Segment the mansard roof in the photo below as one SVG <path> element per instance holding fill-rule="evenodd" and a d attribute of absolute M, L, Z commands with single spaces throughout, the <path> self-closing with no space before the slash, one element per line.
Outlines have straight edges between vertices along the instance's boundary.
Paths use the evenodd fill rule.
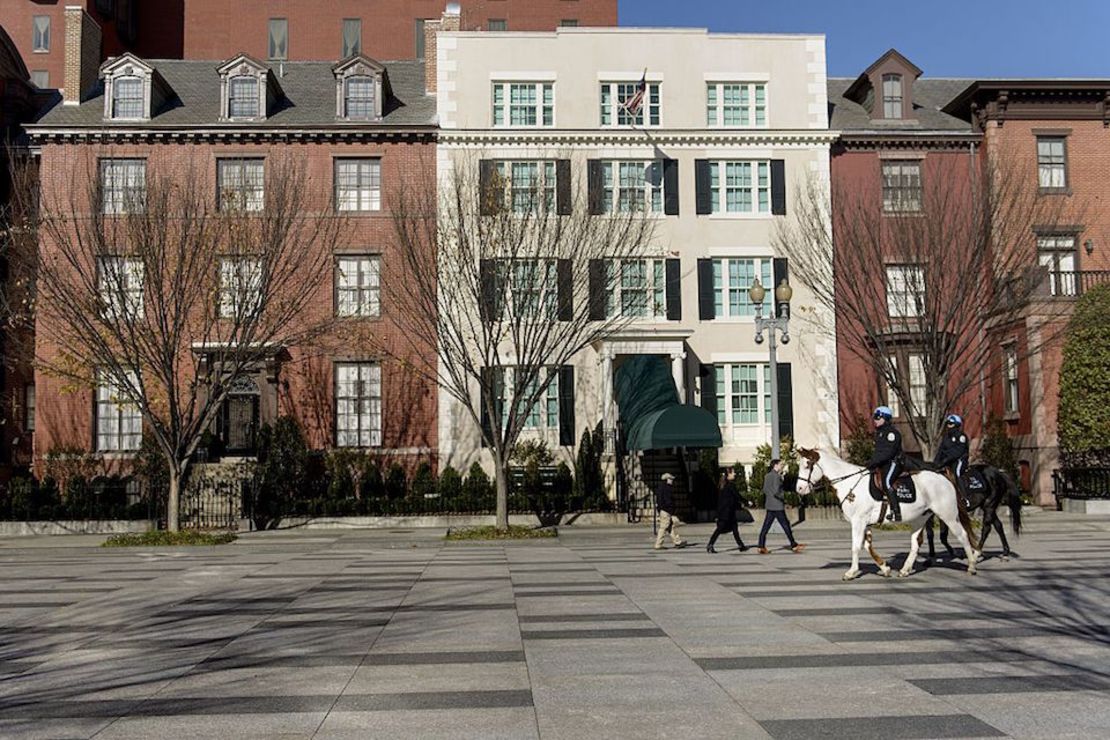
<path fill-rule="evenodd" d="M 873 119 L 864 106 L 846 94 L 857 78 L 836 78 L 830 77 L 827 82 L 831 129 L 847 133 L 862 132 L 906 133 L 931 131 L 954 132 L 972 132 L 972 126 L 970 122 L 946 110 L 946 106 L 971 83 L 972 79 L 919 78 L 914 83 L 914 119 Z"/>

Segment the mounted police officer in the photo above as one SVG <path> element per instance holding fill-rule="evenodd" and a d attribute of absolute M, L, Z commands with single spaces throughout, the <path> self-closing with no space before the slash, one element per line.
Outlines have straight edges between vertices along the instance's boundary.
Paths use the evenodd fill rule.
<path fill-rule="evenodd" d="M 962 428 L 962 418 L 956 414 L 950 414 L 946 419 L 944 434 L 933 461 L 934 465 L 939 469 L 948 468 L 953 474 L 958 482 L 968 466 L 969 450 L 969 440 Z"/>
<path fill-rule="evenodd" d="M 872 413 L 875 427 L 874 452 L 867 466 L 869 470 L 880 471 L 881 485 L 888 499 L 891 512 L 888 518 L 896 522 L 901 521 L 900 505 L 893 488 L 893 483 L 902 471 L 902 436 L 892 423 L 893 411 L 889 406 L 880 406 Z"/>

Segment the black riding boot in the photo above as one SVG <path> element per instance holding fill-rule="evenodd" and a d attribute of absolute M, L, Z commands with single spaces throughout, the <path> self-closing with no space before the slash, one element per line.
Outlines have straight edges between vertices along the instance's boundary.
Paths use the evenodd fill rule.
<path fill-rule="evenodd" d="M 894 522 L 901 522 L 902 518 L 900 508 L 900 503 L 893 491 L 888 491 L 888 500 L 890 508 L 890 513 L 887 519 Z"/>

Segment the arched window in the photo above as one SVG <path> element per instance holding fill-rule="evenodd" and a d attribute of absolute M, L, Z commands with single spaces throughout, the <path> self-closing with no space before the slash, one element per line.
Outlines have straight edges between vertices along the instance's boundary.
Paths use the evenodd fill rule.
<path fill-rule="evenodd" d="M 228 117 L 233 118 L 258 118 L 259 112 L 258 77 L 241 75 L 230 78 L 228 85 Z"/>
<path fill-rule="evenodd" d="M 898 74 L 883 74 L 882 79 L 882 88 L 884 119 L 901 119 L 903 115 L 903 101 L 902 76 Z"/>
<path fill-rule="evenodd" d="M 377 116 L 375 101 L 376 85 L 374 78 L 367 76 L 352 76 L 345 81 L 345 114 L 347 118 L 358 119 L 371 119 Z"/>
<path fill-rule="evenodd" d="M 137 76 L 122 76 L 112 80 L 112 119 L 140 119 L 144 117 L 143 79 Z"/>

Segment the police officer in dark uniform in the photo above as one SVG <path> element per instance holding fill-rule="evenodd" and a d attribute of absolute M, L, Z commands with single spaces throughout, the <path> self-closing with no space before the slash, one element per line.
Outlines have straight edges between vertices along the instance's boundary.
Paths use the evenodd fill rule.
<path fill-rule="evenodd" d="M 956 414 L 951 414 L 946 417 L 946 422 L 944 434 L 933 461 L 938 469 L 947 468 L 951 470 L 957 482 L 959 482 L 968 465 L 969 451 L 969 442 L 968 438 L 962 429 L 962 418 Z"/>
<path fill-rule="evenodd" d="M 892 424 L 893 411 L 887 406 L 880 406 L 874 410 L 873 418 L 876 429 L 873 455 L 866 468 L 873 471 L 881 471 L 881 481 L 889 502 L 891 512 L 888 518 L 895 522 L 902 521 L 900 505 L 894 493 L 893 483 L 902 470 L 902 441 L 901 434 Z"/>

